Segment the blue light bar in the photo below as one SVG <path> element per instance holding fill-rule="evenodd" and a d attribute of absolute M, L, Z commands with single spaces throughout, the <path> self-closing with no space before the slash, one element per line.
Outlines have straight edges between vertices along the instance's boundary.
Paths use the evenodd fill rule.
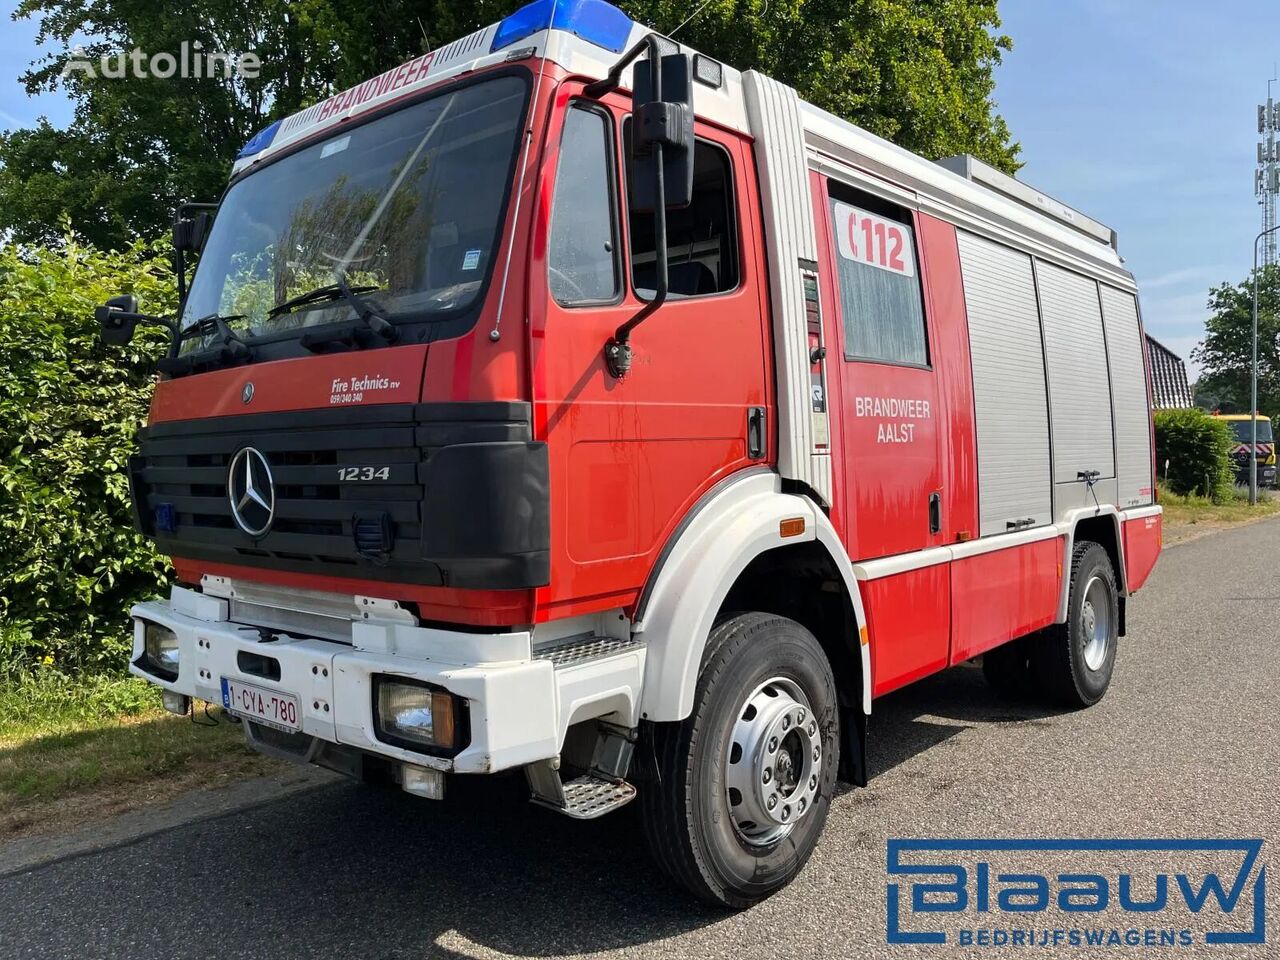
<path fill-rule="evenodd" d="M 251 138 L 237 155 L 237 159 L 243 159 L 255 155 L 265 149 L 270 145 L 279 129 L 282 121 L 278 120 L 267 127 L 261 130 Z"/>
<path fill-rule="evenodd" d="M 614 53 L 620 53 L 624 48 L 634 25 L 625 13 L 604 0 L 534 0 L 499 23 L 490 52 L 495 52 L 547 28 L 563 30 Z"/>

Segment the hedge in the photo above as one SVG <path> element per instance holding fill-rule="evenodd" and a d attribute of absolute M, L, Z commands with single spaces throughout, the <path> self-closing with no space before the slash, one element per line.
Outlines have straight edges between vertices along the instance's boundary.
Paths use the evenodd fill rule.
<path fill-rule="evenodd" d="M 1157 465 L 1157 472 L 1174 494 L 1206 497 L 1217 503 L 1230 499 L 1233 492 L 1234 478 L 1230 457 L 1234 441 L 1230 427 L 1223 421 L 1215 419 L 1198 409 L 1157 410 L 1154 418 Z"/>
<path fill-rule="evenodd" d="M 172 313 L 177 295 L 166 249 L 138 242 L 121 252 L 98 251 L 69 236 L 57 248 L 0 245 L 0 675 L 12 675 L 38 663 L 70 671 L 100 671 L 122 667 L 129 648 L 127 609 L 136 599 L 157 592 L 168 576 L 168 565 L 131 526 L 125 465 L 150 403 L 152 360 L 162 354 L 165 332 L 143 327 L 129 348 L 108 348 L 98 344 L 93 308 L 115 294 L 134 292 L 146 313 Z"/>

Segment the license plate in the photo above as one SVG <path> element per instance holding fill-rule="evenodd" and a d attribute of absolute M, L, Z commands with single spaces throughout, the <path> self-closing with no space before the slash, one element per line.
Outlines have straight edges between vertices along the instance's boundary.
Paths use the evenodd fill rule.
<path fill-rule="evenodd" d="M 236 715 L 253 720 L 286 732 L 294 732 L 300 729 L 298 698 L 291 694 L 274 691 L 233 679 L 221 678 L 222 699 L 224 708 Z"/>

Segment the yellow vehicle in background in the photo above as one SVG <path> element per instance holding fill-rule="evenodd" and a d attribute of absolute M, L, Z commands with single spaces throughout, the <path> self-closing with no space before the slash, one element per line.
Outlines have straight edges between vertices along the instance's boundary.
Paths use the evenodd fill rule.
<path fill-rule="evenodd" d="M 1233 432 L 1235 443 L 1231 455 L 1237 483 L 1249 484 L 1249 467 L 1250 447 L 1253 441 L 1251 418 L 1248 414 L 1213 414 L 1214 418 L 1227 422 Z M 1258 462 L 1257 481 L 1259 486 L 1275 487 L 1277 483 L 1277 456 L 1271 421 L 1268 417 L 1258 414 L 1257 419 L 1257 442 L 1254 454 Z"/>

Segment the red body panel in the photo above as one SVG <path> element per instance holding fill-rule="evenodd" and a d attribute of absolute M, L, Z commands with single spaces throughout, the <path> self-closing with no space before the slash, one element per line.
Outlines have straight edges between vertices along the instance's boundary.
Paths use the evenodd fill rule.
<path fill-rule="evenodd" d="M 173 562 L 179 582 L 198 583 L 204 574 L 261 582 L 281 586 L 396 599 L 416 605 L 420 616 L 425 620 L 479 626 L 500 626 L 532 623 L 532 591 L 467 590 L 403 584 L 391 584 L 386 581 L 358 579 L 248 567 L 174 557 Z"/>
<path fill-rule="evenodd" d="M 948 564 L 938 564 L 926 568 L 859 583 L 866 614 L 872 660 L 873 696 L 878 696 L 932 673 L 947 666 L 950 625 L 950 589 Z"/>
<path fill-rule="evenodd" d="M 1125 521 L 1123 525 L 1125 571 L 1127 587 L 1130 592 L 1138 590 L 1146 581 L 1157 561 L 1162 545 L 1162 514 Z"/>
<path fill-rule="evenodd" d="M 1003 643 L 1049 625 L 1056 618 L 1062 572 L 1064 541 L 1059 537 L 957 560 L 951 564 L 951 583 L 953 603 L 950 664 L 960 663 Z"/>
<path fill-rule="evenodd" d="M 278 412 L 338 406 L 418 402 L 427 347 L 421 344 L 357 353 L 342 353 L 290 359 L 225 369 L 187 377 L 157 382 L 150 412 L 150 423 L 234 415 Z M 253 383 L 252 397 L 246 401 L 243 394 L 246 384 Z"/>

